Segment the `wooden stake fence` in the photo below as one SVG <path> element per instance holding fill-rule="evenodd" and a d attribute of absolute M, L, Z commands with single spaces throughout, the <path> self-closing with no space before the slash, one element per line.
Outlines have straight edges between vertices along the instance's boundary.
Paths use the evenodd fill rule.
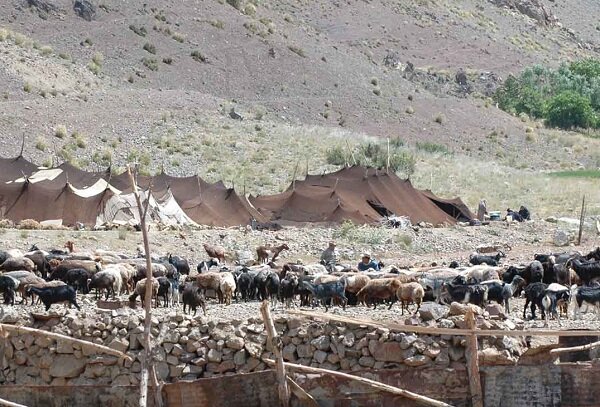
<path fill-rule="evenodd" d="M 466 354 L 467 368 L 469 380 L 469 384 L 471 399 L 471 403 L 472 407 L 483 407 L 483 394 L 480 376 L 478 357 L 478 350 L 477 335 L 472 334 L 467 336 L 466 345 Z M 476 326 L 473 312 L 470 308 L 465 315 L 465 321 L 468 328 L 469 329 L 474 331 Z"/>
<path fill-rule="evenodd" d="M 272 318 L 269 309 L 269 300 L 264 300 L 260 309 L 263 317 L 265 328 L 267 332 L 269 342 L 276 357 L 276 368 L 280 405 L 283 407 L 288 407 L 290 404 L 290 393 L 287 380 L 286 379 L 285 367 L 282 355 L 282 343 L 276 332 Z"/>

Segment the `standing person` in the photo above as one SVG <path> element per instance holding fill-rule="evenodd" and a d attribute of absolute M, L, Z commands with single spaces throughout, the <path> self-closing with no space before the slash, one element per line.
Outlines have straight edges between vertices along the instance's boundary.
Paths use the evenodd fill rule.
<path fill-rule="evenodd" d="M 479 203 L 477 214 L 477 219 L 482 222 L 485 220 L 485 215 L 489 214 L 488 213 L 487 208 L 487 202 L 485 199 L 481 199 Z"/>
<path fill-rule="evenodd" d="M 337 264 L 337 257 L 336 244 L 334 241 L 330 241 L 328 247 L 322 252 L 320 260 L 321 264 L 325 266 L 330 272 Z"/>
<path fill-rule="evenodd" d="M 366 271 L 370 269 L 372 269 L 376 271 L 379 271 L 379 264 L 373 260 L 371 260 L 371 257 L 369 253 L 364 253 L 362 256 L 361 262 L 359 262 L 357 267 L 359 271 Z"/>

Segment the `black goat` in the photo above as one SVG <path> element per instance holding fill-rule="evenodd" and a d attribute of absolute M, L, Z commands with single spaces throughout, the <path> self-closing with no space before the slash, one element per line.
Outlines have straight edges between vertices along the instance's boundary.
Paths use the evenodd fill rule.
<path fill-rule="evenodd" d="M 512 282 L 508 284 L 504 282 L 493 280 L 485 281 L 480 283 L 488 288 L 488 301 L 494 301 L 504 305 L 506 314 L 510 314 L 509 302 L 510 298 L 514 296 L 518 289 L 522 287 L 525 282 L 523 278 L 517 275 L 515 275 Z"/>
<path fill-rule="evenodd" d="M 168 258 L 168 262 L 174 266 L 177 270 L 177 272 L 181 275 L 189 275 L 190 271 L 190 267 L 188 262 L 186 259 L 179 256 L 174 256 L 170 254 L 169 254 Z"/>
<path fill-rule="evenodd" d="M 480 284 L 466 284 L 466 280 L 463 276 L 459 276 L 451 282 L 443 284 L 442 289 L 441 297 L 453 301 L 464 303 L 471 303 L 476 305 L 483 306 L 488 300 L 488 287 Z"/>
<path fill-rule="evenodd" d="M 545 292 L 545 294 L 542 300 L 542 305 L 545 312 L 545 323 L 547 326 L 549 316 L 555 316 L 560 325 L 560 313 L 556 310 L 566 305 L 567 309 L 571 298 L 571 292 L 569 288 L 559 284 L 554 283 L 549 285 Z"/>
<path fill-rule="evenodd" d="M 600 262 L 593 262 L 585 263 L 577 259 L 572 259 L 567 262 L 567 266 L 571 266 L 584 285 L 589 285 L 592 280 L 600 277 Z"/>
<path fill-rule="evenodd" d="M 503 252 L 499 251 L 496 256 L 482 255 L 476 253 L 472 254 L 469 258 L 469 262 L 474 265 L 486 264 L 490 266 L 498 266 L 501 258 L 506 256 Z"/>
<path fill-rule="evenodd" d="M 65 284 L 64 286 L 40 288 L 34 287 L 29 287 L 26 292 L 27 295 L 36 294 L 41 300 L 45 306 L 47 312 L 52 304 L 63 302 L 68 302 L 73 305 L 79 310 L 80 308 L 76 301 L 76 292 L 74 288 Z"/>
<path fill-rule="evenodd" d="M 212 258 L 209 260 L 200 262 L 197 266 L 197 271 L 198 273 L 202 273 L 208 271 L 211 267 L 215 266 L 219 266 L 220 264 L 218 260 L 214 258 Z"/>
<path fill-rule="evenodd" d="M 286 274 L 285 278 L 281 279 L 280 284 L 280 288 L 279 293 L 280 301 L 285 304 L 288 309 L 291 305 L 294 297 L 298 288 L 299 281 L 298 277 L 295 273 L 289 272 L 291 273 Z"/>
<path fill-rule="evenodd" d="M 91 273 L 84 269 L 76 268 L 78 269 L 74 269 L 68 270 L 65 276 L 65 282 L 77 290 L 79 290 L 84 294 L 89 294 L 89 289 L 88 285 L 92 275 Z"/>
<path fill-rule="evenodd" d="M 576 305 L 575 309 L 574 314 L 575 319 L 578 319 L 580 315 L 582 305 L 585 303 L 592 305 L 598 311 L 600 304 L 600 287 L 596 286 L 592 287 L 580 287 L 575 290 L 575 295 Z M 572 288 L 575 289 L 575 286 Z"/>
<path fill-rule="evenodd" d="M 536 306 L 541 310 L 542 314 L 542 318 L 545 318 L 545 311 L 543 306 L 542 301 L 546 293 L 548 285 L 541 282 L 534 282 L 525 287 L 525 292 L 526 302 L 524 308 L 523 315 L 523 319 L 526 319 L 526 312 L 527 308 L 531 303 L 531 309 L 532 319 L 535 319 L 535 312 Z"/>
<path fill-rule="evenodd" d="M 182 291 L 183 312 L 186 313 L 186 305 L 190 312 L 193 310 L 194 312 L 194 317 L 196 314 L 197 306 L 201 306 L 204 315 L 206 315 L 206 302 L 204 296 L 199 288 L 195 284 L 191 283 L 187 283 L 183 286 Z"/>
<path fill-rule="evenodd" d="M 253 280 L 252 276 L 248 273 L 248 269 L 243 267 L 241 274 L 238 276 L 236 284 L 236 289 L 240 294 L 243 301 L 245 302 L 253 299 L 254 295 L 252 291 L 253 284 Z"/>
<path fill-rule="evenodd" d="M 4 304 L 14 305 L 15 292 L 19 285 L 19 281 L 9 276 L 2 275 L 0 278 L 0 292 L 2 292 L 4 297 Z"/>
<path fill-rule="evenodd" d="M 157 297 L 157 306 L 159 306 L 159 298 L 162 297 L 163 301 L 163 306 L 168 308 L 170 301 L 170 297 L 173 295 L 171 283 L 168 278 L 163 276 L 157 278 L 159 285 Z"/>
<path fill-rule="evenodd" d="M 345 279 L 335 281 L 318 284 L 305 283 L 306 289 L 308 289 L 314 297 L 313 300 L 319 300 L 325 307 L 326 313 L 328 309 L 327 301 L 331 300 L 336 298 L 342 301 L 344 311 L 348 301 L 345 295 Z"/>

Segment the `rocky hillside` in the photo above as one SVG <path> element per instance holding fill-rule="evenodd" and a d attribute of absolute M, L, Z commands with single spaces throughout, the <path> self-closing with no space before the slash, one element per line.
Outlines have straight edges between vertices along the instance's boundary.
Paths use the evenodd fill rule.
<path fill-rule="evenodd" d="M 595 165 L 586 146 L 565 160 L 563 145 L 555 142 L 558 152 L 546 147 L 560 137 L 531 122 L 514 118 L 496 108 L 490 97 L 504 77 L 534 63 L 557 65 L 563 61 L 599 54 L 597 18 L 600 6 L 596 0 L 557 2 L 542 0 L 476 0 L 396 2 L 383 0 L 314 1 L 230 0 L 208 0 L 201 2 L 157 2 L 102 0 L 16 0 L 0 4 L 0 50 L 3 54 L 0 72 L 3 96 L 0 100 L 0 141 L 6 154 L 19 152 L 21 135 L 26 138 L 26 155 L 46 164 L 55 156 L 85 164 L 147 160 L 156 168 L 163 164 L 172 172 L 211 174 L 208 168 L 216 155 L 261 163 L 252 153 L 267 148 L 267 161 L 285 161 L 288 170 L 296 159 L 313 158 L 322 166 L 324 156 L 288 147 L 287 140 L 302 144 L 304 135 L 316 128 L 322 133 L 305 142 L 314 148 L 348 134 L 399 137 L 409 143 L 426 141 L 443 145 L 457 153 L 508 161 L 525 161 L 535 168 L 555 168 L 562 159 L 569 165 Z M 268 146 L 283 139 L 284 150 L 300 156 L 276 160 L 281 152 Z M 211 171 L 226 180 L 231 174 L 219 161 Z M 528 127 L 539 133 L 539 145 L 525 133 Z M 230 117 L 232 107 L 245 118 L 241 122 Z M 274 169 L 274 185 L 281 187 L 282 175 Z"/>

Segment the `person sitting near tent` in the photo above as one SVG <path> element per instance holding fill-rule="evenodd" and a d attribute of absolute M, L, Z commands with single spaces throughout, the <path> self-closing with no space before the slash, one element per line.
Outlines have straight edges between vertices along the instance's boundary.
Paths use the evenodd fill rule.
<path fill-rule="evenodd" d="M 525 220 L 531 220 L 530 212 L 529 211 L 525 206 L 521 206 L 518 213 L 520 214 L 524 221 Z"/>
<path fill-rule="evenodd" d="M 481 222 L 483 222 L 488 214 L 487 206 L 487 202 L 485 199 L 481 199 L 479 203 L 477 215 L 477 219 Z"/>
<path fill-rule="evenodd" d="M 359 271 L 366 271 L 370 269 L 372 269 L 375 271 L 379 271 L 380 267 L 379 268 L 379 263 L 373 260 L 371 260 L 371 257 L 369 253 L 364 253 L 362 256 L 361 262 L 359 262 L 357 267 Z"/>
<path fill-rule="evenodd" d="M 330 272 L 337 264 L 337 257 L 336 244 L 334 241 L 330 241 L 328 247 L 321 253 L 320 263 L 325 266 Z"/>
<path fill-rule="evenodd" d="M 509 208 L 507 210 L 507 218 L 510 217 L 513 221 L 522 222 L 524 221 L 523 217 L 517 212 L 514 211 Z"/>

